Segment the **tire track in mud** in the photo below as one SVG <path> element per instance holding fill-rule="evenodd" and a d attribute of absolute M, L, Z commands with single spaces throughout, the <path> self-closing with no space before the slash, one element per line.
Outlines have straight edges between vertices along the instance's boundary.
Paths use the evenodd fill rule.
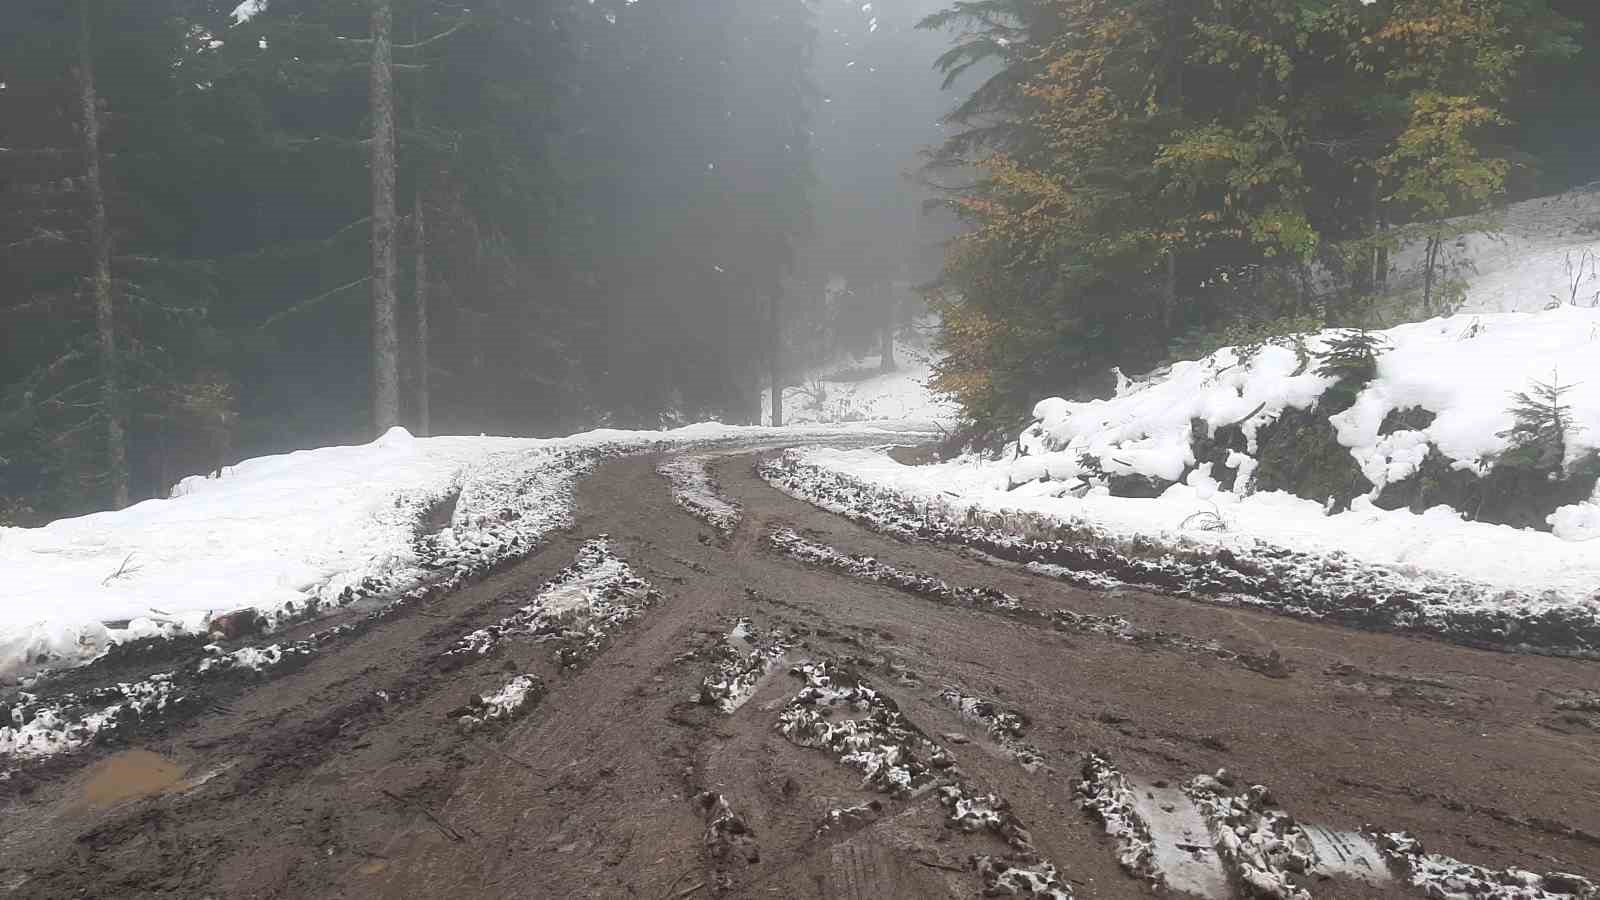
<path fill-rule="evenodd" d="M 252 805 L 262 796 L 306 783 L 320 766 L 371 746 L 372 736 L 400 723 L 417 733 L 433 732 L 439 766 L 404 785 L 374 786 L 375 805 L 393 807 L 391 813 L 430 818 L 430 807 L 453 792 L 454 771 L 470 763 L 457 736 L 462 715 L 473 711 L 482 695 L 472 692 L 462 707 L 447 698 L 462 683 L 489 678 L 503 667 L 498 654 L 488 654 L 465 665 L 451 663 L 445 653 L 478 626 L 497 621 L 503 606 L 541 597 L 516 586 L 487 585 L 476 594 L 447 597 L 433 608 L 453 608 L 449 614 L 416 609 L 417 617 L 372 617 L 358 631 L 342 625 L 340 649 L 359 654 L 363 644 L 382 641 L 388 631 L 412 632 L 416 640 L 404 643 L 403 660 L 382 652 L 368 664 L 328 680 L 318 679 L 314 663 L 337 665 L 348 662 L 338 654 L 313 657 L 294 669 L 268 673 L 270 677 L 233 685 L 232 696 L 259 702 L 284 680 L 322 681 L 303 695 L 310 701 L 306 710 L 279 709 L 269 715 L 251 717 L 220 707 L 221 715 L 196 723 L 214 733 L 186 743 L 209 754 L 238 753 L 227 776 L 210 784 L 203 799 L 174 798 L 176 811 L 198 805 Z M 578 669 L 604 647 L 604 632 L 627 622 L 625 618 L 600 631 L 574 630 L 569 608 L 543 635 L 551 646 L 541 648 L 546 678 L 557 679 Z M 80 835 L 79 841 L 102 855 L 139 842 L 152 823 L 171 823 L 172 816 L 137 810 L 101 823 Z M 90 864 L 32 873 L 26 885 L 44 895 L 76 893 L 75 884 L 96 885 L 107 879 Z M 210 851 L 187 858 L 181 883 L 205 883 L 233 852 L 234 839 L 225 836 L 209 840 Z M 559 539 L 549 551 L 546 566 L 571 553 Z M 154 727 L 179 728 L 189 723 L 175 720 L 151 723 Z M 581 561 L 594 543 L 576 547 Z M 545 587 L 561 586 L 563 573 Z M 284 819 L 292 825 L 302 816 Z"/>
<path fill-rule="evenodd" d="M 1492 877 L 1517 863 L 1554 871 L 1588 858 L 1600 817 L 1547 789 L 1553 779 L 1571 796 L 1600 790 L 1600 779 L 1571 760 L 1589 737 L 1541 728 L 1554 714 L 1586 715 L 1593 670 L 1568 661 L 1501 656 L 1118 592 L 1079 592 L 1020 570 L 941 549 L 904 547 L 772 491 L 737 457 L 712 460 L 705 474 L 742 512 L 730 540 L 715 540 L 680 507 L 648 458 L 609 463 L 579 488 L 577 529 L 511 572 L 369 628 L 297 669 L 230 698 L 233 709 L 141 736 L 184 766 L 235 765 L 205 784 L 88 813 L 67 810 L 83 776 L 59 776 L 0 812 L 32 817 L 31 835 L 0 835 L 0 889 L 41 897 L 96 893 L 255 896 L 664 896 L 920 898 L 1025 888 L 1027 855 L 1003 835 L 1025 822 L 1028 841 L 1076 897 L 1142 897 L 1148 889 L 1120 871 L 1112 845 L 1072 796 L 1089 747 L 1149 784 L 1180 785 L 1222 766 L 1274 787 L 1312 823 L 1349 823 L 1352 830 L 1302 824 L 1305 839 L 1333 854 L 1364 821 L 1421 834 L 1446 858 L 1476 861 Z M 827 661 L 865 681 L 922 739 L 943 749 L 966 789 L 946 799 L 934 787 L 899 799 L 863 782 L 864 772 L 785 738 L 778 723 L 805 683 L 789 673 L 803 661 Z M 616 555 L 660 590 L 659 601 L 609 634 L 577 667 L 564 666 L 537 613 L 539 595 L 580 553 L 585 538 L 608 532 Z M 1109 623 L 1115 634 L 1029 625 L 991 607 L 944 601 L 776 553 L 760 539 L 777 528 L 920 580 L 977 586 L 1032 608 L 1067 607 L 1082 623 Z M 1350 668 L 1303 667 L 1270 679 L 1207 649 L 1241 647 L 1234 615 L 1252 624 L 1248 647 L 1324 646 Z M 1446 706 L 1370 686 L 1465 685 L 1488 702 Z M 1406 792 L 1338 787 L 1374 767 L 1434 798 L 1422 806 Z M 496 649 L 453 667 L 440 657 L 466 635 L 499 629 Z M 1253 806 L 1200 818 L 1207 828 L 1233 814 L 1251 836 L 1280 835 Z M 523 678 L 530 699 L 516 715 L 490 716 L 497 695 Z M 1403 896 L 1335 880 L 1311 889 L 1316 897 Z M 1199 648 L 1121 640 L 1128 631 L 1193 639 Z M 843 703 L 821 719 L 835 724 L 867 714 Z M 1491 780 L 1507 798 L 1485 803 Z"/>

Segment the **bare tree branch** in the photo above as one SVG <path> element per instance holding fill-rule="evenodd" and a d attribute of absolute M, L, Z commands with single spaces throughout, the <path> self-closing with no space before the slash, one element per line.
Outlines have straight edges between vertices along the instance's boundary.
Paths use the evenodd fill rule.
<path fill-rule="evenodd" d="M 340 286 L 308 300 L 299 303 L 270 317 L 258 326 L 258 330 L 264 330 L 272 325 L 285 318 L 303 311 L 321 303 L 340 293 L 367 283 L 371 281 L 371 275 L 366 275 L 356 280 Z"/>
<path fill-rule="evenodd" d="M 469 13 L 446 30 L 427 38 L 409 44 L 391 44 L 391 50 L 408 50 L 420 48 L 444 39 L 456 33 L 473 21 L 473 17 Z M 358 38 L 338 37 L 337 40 L 347 44 L 363 45 L 372 43 L 372 38 Z M 413 68 L 415 67 L 395 64 L 394 68 Z"/>

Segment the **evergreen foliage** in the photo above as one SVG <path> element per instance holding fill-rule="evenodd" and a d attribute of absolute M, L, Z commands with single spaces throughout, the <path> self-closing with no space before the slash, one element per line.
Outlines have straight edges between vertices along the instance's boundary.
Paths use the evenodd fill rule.
<path fill-rule="evenodd" d="M 1322 353 L 1317 355 L 1318 363 L 1315 374 L 1357 386 L 1367 384 L 1377 375 L 1377 358 L 1388 349 L 1383 336 L 1363 329 L 1350 329 L 1342 332 L 1330 340 Z"/>
<path fill-rule="evenodd" d="M 1443 309 L 1460 286 L 1450 279 L 1443 251 L 1455 233 L 1446 219 L 1483 210 L 1510 189 L 1513 167 L 1537 168 L 1537 153 L 1554 148 L 1528 140 L 1517 146 L 1516 108 L 1554 101 L 1558 73 L 1579 68 L 1580 43 L 1600 24 L 1600 13 L 1582 4 L 1533 0 L 1223 0 L 989 0 L 957 3 L 927 25 L 960 28 L 959 48 L 939 63 L 950 77 L 976 59 L 998 70 L 956 107 L 952 120 L 978 122 L 948 141 L 936 161 L 977 165 L 977 178 L 951 200 L 970 228 L 948 255 L 943 285 L 949 315 L 964 326 L 945 335 L 947 357 L 935 385 L 953 394 L 979 428 L 1001 427 L 1046 392 L 1091 395 L 1105 391 L 1112 364 L 1135 372 L 1193 348 L 1197 336 L 1227 332 L 1242 321 L 1252 330 L 1362 325 L 1371 298 L 1384 291 L 1392 248 L 1413 238 L 1429 241 L 1427 306 Z"/>
<path fill-rule="evenodd" d="M 1570 405 L 1562 402 L 1562 398 L 1574 385 L 1561 385 L 1558 373 L 1552 373 L 1551 382 L 1534 381 L 1531 390 L 1514 394 L 1511 412 L 1514 422 L 1513 427 L 1497 435 L 1508 440 L 1509 445 L 1496 461 L 1501 465 L 1549 472 L 1558 476 L 1564 472 L 1568 437 L 1576 432 Z"/>
<path fill-rule="evenodd" d="M 106 417 L 125 422 L 131 500 L 163 495 L 177 480 L 263 453 L 370 440 L 372 211 L 369 33 L 373 0 L 271 0 L 236 18 L 237 0 L 7 0 L 0 25 L 0 450 L 0 513 L 26 524 L 115 505 Z M 653 427 L 690 418 L 752 419 L 769 305 L 809 227 L 812 4 L 705 0 L 687 11 L 676 4 L 561 0 L 391 0 L 396 122 L 402 425 L 417 426 L 414 272 L 425 270 L 434 432 L 551 434 L 604 424 Z M 96 76 L 117 362 L 111 376 L 99 367 L 77 78 L 78 11 L 86 13 Z M 414 210 L 423 210 L 427 246 L 412 247 Z"/>

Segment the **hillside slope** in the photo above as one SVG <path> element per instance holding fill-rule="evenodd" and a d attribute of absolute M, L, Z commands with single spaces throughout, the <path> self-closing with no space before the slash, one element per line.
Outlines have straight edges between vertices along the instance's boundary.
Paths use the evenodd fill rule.
<path fill-rule="evenodd" d="M 979 512 L 1020 512 L 1170 546 L 1195 545 L 1236 551 L 1341 554 L 1432 583 L 1470 582 L 1467 594 L 1490 601 L 1497 590 L 1563 603 L 1596 604 L 1600 570 L 1600 413 L 1600 193 L 1583 190 L 1515 205 L 1504 212 L 1501 233 L 1467 235 L 1451 251 L 1475 258 L 1460 312 L 1375 332 L 1381 349 L 1372 379 L 1352 385 L 1316 373 L 1338 331 L 1286 336 L 1254 347 L 1231 347 L 1121 385 L 1113 399 L 1075 402 L 1056 397 L 1038 403 L 1034 421 L 998 459 L 970 458 L 914 468 L 872 452 L 818 451 L 807 461 L 920 502 Z M 1512 450 L 1517 394 L 1538 394 L 1538 384 L 1559 384 L 1568 413 L 1560 468 L 1532 466 Z M 1395 286 L 1403 295 L 1414 263 L 1407 250 L 1397 257 Z"/>

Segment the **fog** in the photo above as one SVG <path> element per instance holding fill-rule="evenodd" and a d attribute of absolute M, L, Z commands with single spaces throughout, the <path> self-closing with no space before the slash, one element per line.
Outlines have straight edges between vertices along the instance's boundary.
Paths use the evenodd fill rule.
<path fill-rule="evenodd" d="M 801 267 L 806 293 L 822 306 L 808 311 L 827 322 L 811 349 L 813 356 L 844 351 L 878 351 L 872 341 L 884 326 L 903 327 L 920 308 L 919 288 L 936 280 L 946 241 L 957 229 L 953 215 L 929 202 L 938 200 L 921 171 L 927 150 L 944 140 L 943 117 L 956 99 L 943 89 L 932 64 L 949 43 L 949 33 L 915 27 L 941 4 L 906 0 L 867 3 L 827 0 L 818 6 L 819 39 L 813 74 L 820 95 L 815 117 L 815 233 L 803 250 Z"/>

